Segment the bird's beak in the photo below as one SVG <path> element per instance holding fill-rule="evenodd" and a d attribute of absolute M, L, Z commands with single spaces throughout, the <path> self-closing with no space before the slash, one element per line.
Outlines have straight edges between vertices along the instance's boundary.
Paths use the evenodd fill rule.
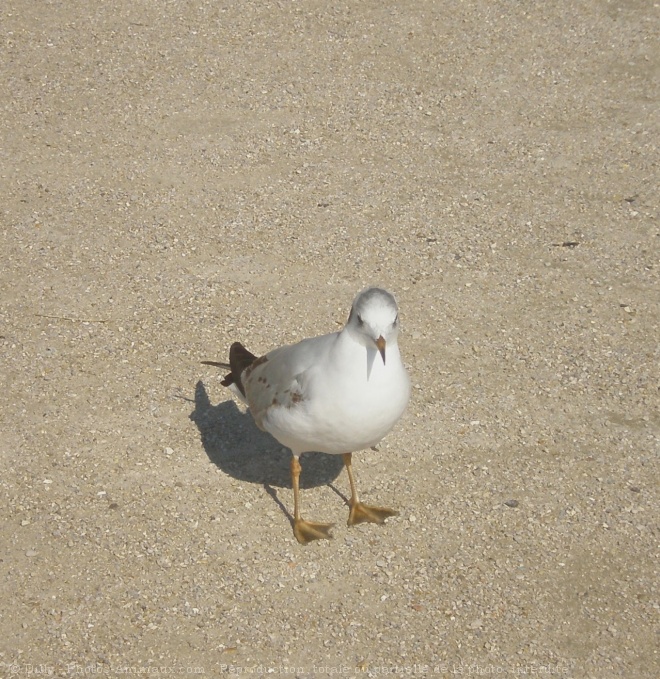
<path fill-rule="evenodd" d="M 381 335 L 375 342 L 384 364 L 385 366 L 386 358 L 386 343 L 385 339 Z"/>

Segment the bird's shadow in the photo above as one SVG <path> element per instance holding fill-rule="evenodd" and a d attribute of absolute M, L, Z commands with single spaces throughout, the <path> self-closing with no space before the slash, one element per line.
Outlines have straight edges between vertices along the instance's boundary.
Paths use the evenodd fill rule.
<path fill-rule="evenodd" d="M 194 403 L 195 407 L 189 417 L 198 427 L 203 447 L 210 461 L 228 475 L 238 480 L 261 484 L 282 508 L 273 487 L 291 488 L 290 465 L 291 453 L 270 435 L 258 429 L 250 414 L 241 412 L 232 399 L 212 406 L 204 384 L 201 380 L 196 383 Z M 308 488 L 331 484 L 343 470 L 342 456 L 319 453 L 306 453 L 302 458 L 301 465 L 300 488 Z"/>

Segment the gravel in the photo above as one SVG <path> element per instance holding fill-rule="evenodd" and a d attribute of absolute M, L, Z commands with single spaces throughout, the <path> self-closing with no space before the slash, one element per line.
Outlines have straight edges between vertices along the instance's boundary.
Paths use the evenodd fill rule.
<path fill-rule="evenodd" d="M 658 9 L 645 2 L 343 2 L 47 2 L 10 1 L 1 8 L 3 102 L 0 108 L 0 375 L 0 675 L 228 674 L 466 676 L 658 677 L 658 567 L 658 323 Z M 340 327 L 356 292 L 368 284 L 384 285 L 399 297 L 403 330 L 401 348 L 413 378 L 413 397 L 405 417 L 379 447 L 354 456 L 362 499 L 400 508 L 401 515 L 380 526 L 346 527 L 348 483 L 337 459 L 320 455 L 303 457 L 302 501 L 306 518 L 337 522 L 333 540 L 300 547 L 292 536 L 288 452 L 259 430 L 201 359 L 225 360 L 230 342 L 241 339 L 255 353 Z"/>

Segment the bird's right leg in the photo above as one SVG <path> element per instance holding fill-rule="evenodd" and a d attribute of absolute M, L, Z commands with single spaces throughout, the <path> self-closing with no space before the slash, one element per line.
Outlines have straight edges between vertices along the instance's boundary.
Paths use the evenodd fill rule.
<path fill-rule="evenodd" d="M 320 523 L 307 521 L 302 519 L 300 514 L 299 489 L 299 479 L 301 471 L 301 466 L 298 457 L 294 455 L 291 460 L 291 474 L 294 497 L 294 523 L 293 521 L 294 534 L 299 543 L 304 544 L 317 539 L 331 539 L 330 529 L 335 525 L 332 523 Z"/>

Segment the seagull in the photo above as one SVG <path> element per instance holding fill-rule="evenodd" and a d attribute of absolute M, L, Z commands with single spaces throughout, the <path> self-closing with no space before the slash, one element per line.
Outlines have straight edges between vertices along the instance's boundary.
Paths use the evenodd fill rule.
<path fill-rule="evenodd" d="M 237 341 L 230 346 L 229 364 L 210 361 L 202 363 L 231 371 L 220 382 L 246 403 L 258 427 L 269 433 L 292 453 L 290 468 L 294 499 L 293 529 L 296 539 L 303 545 L 313 540 L 330 538 L 333 524 L 308 521 L 301 517 L 299 482 L 301 467 L 299 459 L 303 453 L 315 451 L 343 456 L 351 491 L 348 526 L 368 522 L 379 524 L 399 513 L 389 508 L 365 505 L 359 500 L 352 465 L 352 453 L 376 446 L 402 416 L 410 397 L 410 381 L 398 349 L 399 319 L 397 302 L 391 292 L 371 286 L 359 293 L 353 302 L 348 320 L 341 331 L 303 340 L 295 344 L 277 348 L 258 358 Z"/>

